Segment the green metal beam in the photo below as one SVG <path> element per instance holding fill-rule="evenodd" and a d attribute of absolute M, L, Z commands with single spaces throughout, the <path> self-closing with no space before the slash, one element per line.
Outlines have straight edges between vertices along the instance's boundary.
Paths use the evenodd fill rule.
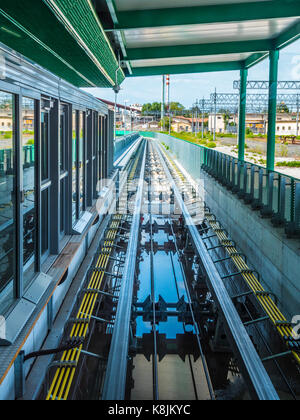
<path fill-rule="evenodd" d="M 247 82 L 248 70 L 246 69 L 242 69 L 241 72 L 240 95 L 239 118 L 239 138 L 238 136 L 239 144 L 239 159 L 243 161 L 244 161 L 245 155 L 245 148 L 246 126 L 246 113 L 247 91 Z"/>
<path fill-rule="evenodd" d="M 106 0 L 107 6 L 109 10 L 112 20 L 115 25 L 119 23 L 118 20 L 117 14 L 116 12 L 116 8 L 114 0 Z"/>
<path fill-rule="evenodd" d="M 146 10 L 137 10 L 121 11 L 117 12 L 117 18 L 119 22 L 114 28 L 105 28 L 109 30 L 162 27 L 169 26 L 214 23 L 237 22 L 288 17 L 296 17 L 300 16 L 300 4 L 299 0 L 274 0 L 270 1 L 252 2 L 204 6 Z"/>
<path fill-rule="evenodd" d="M 287 46 L 298 39 L 299 39 L 300 35 L 300 22 L 298 22 L 283 33 L 279 36 L 273 40 L 273 48 L 281 49 Z"/>
<path fill-rule="evenodd" d="M 276 125 L 277 103 L 277 97 L 278 75 L 279 50 L 271 50 L 270 53 L 270 61 L 269 84 L 269 101 L 268 124 L 268 128 L 267 151 L 267 169 L 274 170 L 275 166 L 275 158 L 276 136 Z"/>
<path fill-rule="evenodd" d="M 256 53 L 250 56 L 248 59 L 244 61 L 244 67 L 248 69 L 254 66 L 268 57 L 269 53 L 269 51 L 265 53 Z"/>
<path fill-rule="evenodd" d="M 118 25 L 118 17 L 117 17 L 115 1 L 113 0 L 106 0 L 106 3 L 110 13 L 114 25 Z M 120 47 L 122 51 L 123 56 L 126 60 L 127 56 L 126 43 L 124 35 L 124 32 L 121 30 L 117 31 L 116 31 Z M 130 75 L 132 72 L 131 65 L 129 61 L 126 61 L 126 66 Z"/>
<path fill-rule="evenodd" d="M 177 65 L 165 66 L 141 67 L 136 68 L 132 67 L 132 75 L 128 74 L 128 72 L 125 73 L 127 77 L 131 76 L 135 77 L 140 76 L 149 76 L 169 74 L 181 74 L 194 73 L 211 72 L 228 71 L 241 70 L 243 67 L 243 63 L 239 61 L 235 61 L 231 62 L 204 63 L 198 64 Z"/>
<path fill-rule="evenodd" d="M 209 55 L 228 54 L 269 51 L 272 47 L 272 42 L 268 40 L 257 40 L 253 41 L 248 41 L 226 42 L 189 45 L 181 45 L 160 47 L 140 48 L 132 48 L 127 49 L 127 59 L 131 61 L 138 60 L 168 58 L 187 57 Z"/>

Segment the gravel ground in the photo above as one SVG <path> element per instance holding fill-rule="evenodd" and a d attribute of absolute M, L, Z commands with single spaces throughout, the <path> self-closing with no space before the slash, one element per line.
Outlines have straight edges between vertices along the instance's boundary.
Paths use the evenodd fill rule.
<path fill-rule="evenodd" d="M 294 145 L 290 144 L 286 146 L 282 145 L 283 144 L 276 143 L 276 156 L 281 157 L 283 151 L 287 153 L 287 157 L 294 158 L 295 161 L 298 157 L 300 160 L 300 145 Z M 263 154 L 266 154 L 267 148 L 267 144 L 265 139 L 258 140 L 252 139 L 246 139 L 247 146 L 251 149 L 255 149 L 259 151 Z M 218 142 L 223 146 L 237 146 L 237 138 L 217 138 Z"/>

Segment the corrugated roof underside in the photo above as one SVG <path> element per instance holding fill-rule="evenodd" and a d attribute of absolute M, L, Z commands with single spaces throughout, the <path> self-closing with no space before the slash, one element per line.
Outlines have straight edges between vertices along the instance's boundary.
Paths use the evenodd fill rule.
<path fill-rule="evenodd" d="M 16 0 L 1 2 L 0 13 L 0 41 L 60 77 L 79 87 L 89 87 L 93 86 L 110 87 L 114 84 L 105 75 L 90 58 L 85 51 L 57 17 L 44 1 L 38 0 L 30 0 L 30 4 Z M 103 64 L 108 67 L 107 73 L 114 76 L 110 79 L 115 80 L 115 71 L 117 67 L 117 62 L 111 50 Z M 80 31 L 78 26 L 86 26 L 93 14 L 92 10 L 88 11 L 84 8 L 86 16 L 81 15 L 81 20 L 74 28 L 84 37 L 81 27 Z M 73 14 L 80 4 L 86 4 L 84 0 L 73 2 Z M 95 37 L 99 40 L 103 35 L 102 50 L 104 47 L 104 36 L 98 26 L 98 31 Z M 89 46 L 90 38 L 83 39 L 88 47 L 94 50 L 95 44 Z M 119 73 L 119 81 L 124 79 L 123 73 Z M 99 61 L 103 59 L 100 55 Z"/>

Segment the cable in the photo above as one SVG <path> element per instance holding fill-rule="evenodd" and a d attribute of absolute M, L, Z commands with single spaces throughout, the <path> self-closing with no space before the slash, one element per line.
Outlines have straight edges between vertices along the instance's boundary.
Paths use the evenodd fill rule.
<path fill-rule="evenodd" d="M 66 343 L 66 344 L 54 349 L 43 350 L 35 352 L 30 353 L 24 357 L 24 362 L 25 362 L 30 359 L 42 356 L 52 355 L 57 354 L 61 352 L 73 349 L 78 347 L 83 344 L 83 339 L 79 339 L 72 342 Z"/>

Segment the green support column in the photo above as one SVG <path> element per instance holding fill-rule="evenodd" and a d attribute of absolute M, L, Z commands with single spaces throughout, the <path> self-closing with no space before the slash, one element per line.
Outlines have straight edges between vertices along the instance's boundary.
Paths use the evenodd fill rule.
<path fill-rule="evenodd" d="M 275 166 L 276 129 L 277 100 L 278 71 L 279 54 L 279 50 L 271 50 L 270 53 L 270 61 L 269 84 L 269 99 L 268 122 L 268 128 L 267 151 L 267 169 L 274 170 Z"/>
<path fill-rule="evenodd" d="M 239 142 L 239 160 L 240 160 L 244 161 L 245 153 L 245 147 L 246 125 L 246 109 L 247 87 L 247 82 L 248 70 L 246 69 L 242 69 L 240 73 L 241 73 L 240 89 L 240 95 L 239 118 L 239 134 L 238 138 Z"/>

